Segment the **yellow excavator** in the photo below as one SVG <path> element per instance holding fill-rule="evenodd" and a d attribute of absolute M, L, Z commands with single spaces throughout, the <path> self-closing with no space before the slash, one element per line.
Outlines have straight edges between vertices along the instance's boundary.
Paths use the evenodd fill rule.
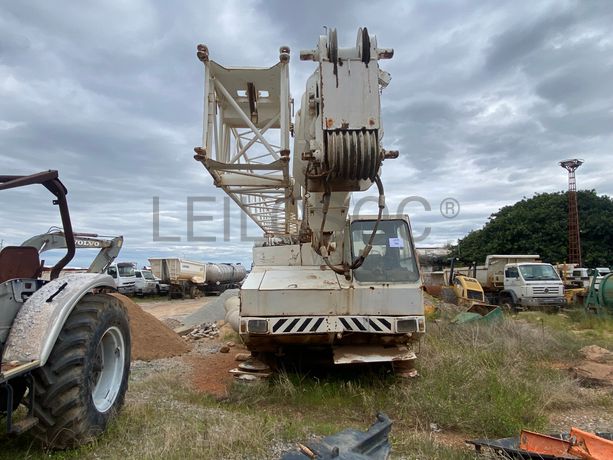
<path fill-rule="evenodd" d="M 442 291 L 444 299 L 467 309 L 452 321 L 458 323 L 468 322 L 477 319 L 486 319 L 491 320 L 502 316 L 502 312 L 499 306 L 490 304 L 486 302 L 485 293 L 480 283 L 476 278 L 455 271 L 455 259 L 451 259 L 451 266 L 448 280 L 448 286 L 445 286 Z"/>
<path fill-rule="evenodd" d="M 461 306 L 470 307 L 477 303 L 486 303 L 485 296 L 482 286 L 476 278 L 470 277 L 459 273 L 454 275 L 450 285 L 452 288 L 456 299 L 456 303 Z"/>

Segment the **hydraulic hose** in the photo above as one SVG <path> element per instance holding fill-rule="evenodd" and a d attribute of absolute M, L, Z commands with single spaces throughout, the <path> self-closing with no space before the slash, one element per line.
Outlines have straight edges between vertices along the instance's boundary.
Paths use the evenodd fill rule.
<path fill-rule="evenodd" d="M 383 185 L 378 175 L 376 175 L 374 179 L 378 189 L 379 194 L 378 207 L 378 214 L 377 219 L 374 226 L 368 242 L 361 255 L 356 258 L 353 262 L 350 268 L 352 269 L 356 269 L 360 267 L 370 252 L 372 248 L 372 244 L 382 217 L 382 213 L 385 206 L 385 198 Z"/>
<path fill-rule="evenodd" d="M 333 266 L 329 260 L 327 249 L 322 245 L 320 248 L 320 254 L 327 266 L 335 272 L 339 274 L 347 275 L 348 269 L 356 269 L 360 267 L 372 249 L 372 244 L 382 217 L 382 213 L 385 206 L 385 198 L 383 185 L 378 175 L 376 175 L 374 179 L 379 193 L 378 208 L 378 216 L 366 246 L 362 252 L 362 254 L 352 261 L 351 266 Z M 323 230 L 328 210 L 330 198 L 329 188 L 326 185 L 326 193 L 324 194 L 324 198 L 322 210 L 323 215 L 320 230 L 321 236 L 323 240 Z"/>

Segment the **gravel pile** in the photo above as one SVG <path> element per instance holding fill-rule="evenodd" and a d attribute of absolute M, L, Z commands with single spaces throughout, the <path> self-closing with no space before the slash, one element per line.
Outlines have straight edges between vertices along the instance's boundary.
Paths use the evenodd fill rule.
<path fill-rule="evenodd" d="M 192 340 L 198 340 L 206 338 L 209 339 L 213 339 L 219 336 L 220 334 L 217 324 L 214 322 L 210 322 L 206 323 L 203 323 L 198 326 L 194 327 L 185 337 Z"/>

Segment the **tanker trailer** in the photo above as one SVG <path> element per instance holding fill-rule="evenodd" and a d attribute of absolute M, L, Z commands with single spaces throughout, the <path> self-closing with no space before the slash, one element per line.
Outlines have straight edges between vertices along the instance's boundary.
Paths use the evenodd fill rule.
<path fill-rule="evenodd" d="M 207 292 L 215 293 L 219 295 L 227 289 L 238 288 L 246 276 L 246 268 L 240 263 L 235 264 L 225 263 L 220 264 L 214 263 L 206 263 L 206 281 L 204 285 L 204 291 Z"/>

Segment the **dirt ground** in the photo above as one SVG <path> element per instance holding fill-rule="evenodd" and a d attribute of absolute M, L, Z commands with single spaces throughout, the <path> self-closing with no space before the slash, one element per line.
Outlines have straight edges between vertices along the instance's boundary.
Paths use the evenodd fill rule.
<path fill-rule="evenodd" d="M 201 392 L 209 394 L 217 398 L 223 398 L 227 396 L 227 391 L 234 377 L 228 372 L 239 364 L 235 359 L 235 354 L 247 352 L 242 344 L 235 342 L 231 329 L 227 324 L 220 328 L 218 337 L 211 338 L 193 339 L 179 338 L 186 343 L 184 351 L 173 358 L 168 358 L 176 361 L 177 368 L 181 368 L 195 389 Z M 186 299 L 145 301 L 139 303 L 142 310 L 154 316 L 159 320 L 168 325 L 170 320 L 179 321 L 186 316 L 200 309 L 216 297 L 202 297 L 197 299 Z M 136 369 L 150 370 L 157 363 L 154 361 L 149 363 L 135 363 Z M 229 353 L 221 353 L 220 349 L 225 345 L 230 345 Z M 163 369 L 169 365 L 168 360 L 161 360 L 160 365 Z M 137 303 L 139 299 L 134 299 Z"/>
<path fill-rule="evenodd" d="M 199 353 L 190 354 L 183 357 L 183 360 L 190 366 L 191 370 L 189 378 L 192 385 L 197 391 L 209 394 L 219 399 L 222 399 L 228 396 L 228 390 L 230 385 L 233 381 L 233 376 L 228 372 L 239 364 L 235 359 L 235 355 L 240 352 L 245 352 L 244 347 L 232 347 L 228 353 L 222 353 L 218 351 L 203 354 Z"/>

